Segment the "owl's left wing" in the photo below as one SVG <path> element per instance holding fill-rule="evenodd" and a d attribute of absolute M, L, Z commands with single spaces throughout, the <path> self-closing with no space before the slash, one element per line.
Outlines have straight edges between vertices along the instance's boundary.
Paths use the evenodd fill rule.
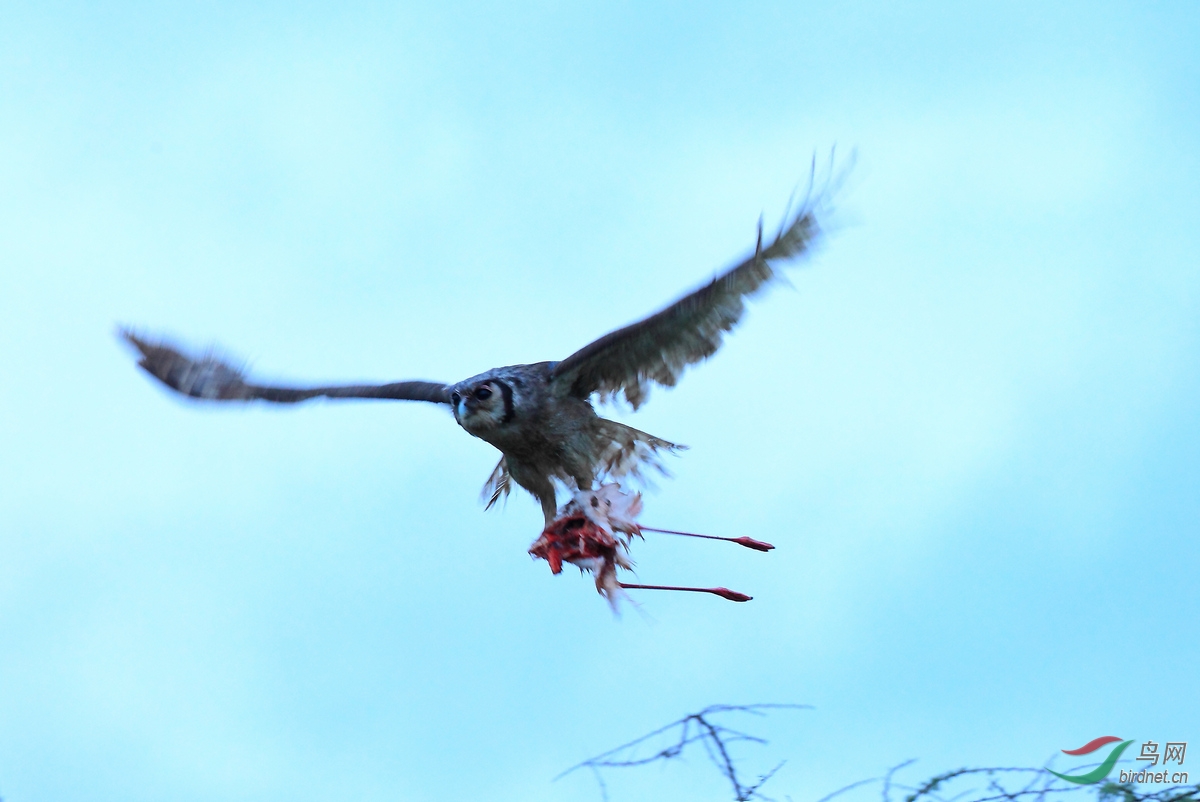
<path fill-rule="evenodd" d="M 650 381 L 669 387 L 676 384 L 685 367 L 715 354 L 722 342 L 724 333 L 733 329 L 744 315 L 744 299 L 760 291 L 777 276 L 775 264 L 808 255 L 821 236 L 827 191 L 808 198 L 799 211 L 784 223 L 774 241 L 764 248 L 760 220 L 758 242 L 754 254 L 713 279 L 710 283 L 689 294 L 654 315 L 603 336 L 555 365 L 552 371 L 552 385 L 556 391 L 583 398 L 597 392 L 603 400 L 614 399 L 621 391 L 634 410 L 645 401 Z"/>
<path fill-rule="evenodd" d="M 426 381 L 405 381 L 379 385 L 342 385 L 299 388 L 250 383 L 240 369 L 210 355 L 195 359 L 163 341 L 151 341 L 124 328 L 118 334 L 140 354 L 139 366 L 172 390 L 189 397 L 209 401 L 242 401 L 261 400 L 277 403 L 295 403 L 318 397 L 335 399 L 352 398 L 422 401 L 449 404 L 449 389 L 445 384 Z"/>

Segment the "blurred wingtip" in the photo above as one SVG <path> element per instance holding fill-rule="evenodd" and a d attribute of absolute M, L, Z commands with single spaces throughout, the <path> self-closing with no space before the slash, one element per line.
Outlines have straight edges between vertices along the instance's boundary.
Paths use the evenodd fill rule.
<path fill-rule="evenodd" d="M 140 354 L 144 355 L 149 344 L 144 339 L 132 326 L 122 323 L 117 323 L 114 327 L 114 335 L 121 343 L 134 349 Z"/>

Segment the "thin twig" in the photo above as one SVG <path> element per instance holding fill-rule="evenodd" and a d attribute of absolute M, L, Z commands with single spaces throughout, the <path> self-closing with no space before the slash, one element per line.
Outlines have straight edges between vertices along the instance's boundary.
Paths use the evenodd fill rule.
<path fill-rule="evenodd" d="M 757 782 L 747 783 L 741 779 L 737 760 L 728 747 L 735 742 L 749 742 L 765 746 L 768 742 L 759 736 L 726 727 L 714 718 L 725 714 L 738 713 L 762 716 L 773 710 L 789 709 L 793 710 L 812 709 L 809 705 L 761 703 L 748 705 L 714 705 L 680 719 L 643 736 L 575 765 L 558 775 L 555 780 L 582 768 L 590 769 L 600 785 L 602 799 L 608 802 L 607 787 L 603 780 L 602 769 L 629 768 L 680 757 L 688 746 L 700 742 L 709 759 L 731 786 L 737 802 L 747 802 L 752 799 L 769 800 L 759 789 L 783 767 L 783 761 L 758 778 Z M 656 740 L 669 739 L 649 756 L 639 756 L 637 748 Z"/>

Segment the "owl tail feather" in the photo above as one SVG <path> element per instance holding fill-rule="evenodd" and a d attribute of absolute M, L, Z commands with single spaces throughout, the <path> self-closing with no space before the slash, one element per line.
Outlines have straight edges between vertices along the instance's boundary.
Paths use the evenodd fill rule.
<path fill-rule="evenodd" d="M 664 476 L 670 475 L 661 461 L 660 453 L 675 453 L 686 450 L 687 446 L 670 442 L 621 423 L 599 418 L 595 441 L 597 448 L 597 478 L 620 479 L 626 477 L 649 483 L 643 473 L 643 468 L 652 468 Z"/>
<path fill-rule="evenodd" d="M 506 500 L 512 489 L 512 479 L 507 468 L 506 459 L 502 456 L 483 488 L 481 494 L 481 499 L 488 499 L 484 510 L 490 510 L 496 503 L 502 499 Z"/>

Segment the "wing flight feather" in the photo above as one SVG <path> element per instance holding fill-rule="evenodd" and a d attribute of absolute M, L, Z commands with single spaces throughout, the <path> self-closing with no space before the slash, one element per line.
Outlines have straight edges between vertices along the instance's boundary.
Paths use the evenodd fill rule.
<path fill-rule="evenodd" d="M 722 343 L 724 333 L 733 329 L 744 315 L 744 299 L 755 294 L 777 277 L 776 264 L 809 255 L 822 236 L 822 221 L 828 210 L 828 197 L 840 180 L 831 178 L 822 191 L 814 194 L 811 179 L 806 199 L 794 216 L 786 217 L 774 241 L 763 248 L 761 219 L 756 250 L 751 256 L 654 315 L 603 336 L 555 365 L 551 375 L 556 392 L 583 398 L 597 393 L 602 401 L 615 399 L 621 392 L 635 410 L 645 401 L 650 383 L 674 387 L 685 368 L 714 354 Z"/>
<path fill-rule="evenodd" d="M 261 385 L 248 382 L 243 371 L 210 354 L 199 358 L 189 356 L 165 342 L 149 340 L 127 329 L 122 329 L 118 334 L 136 349 L 140 357 L 139 366 L 172 390 L 195 399 L 219 401 L 242 401 L 263 400 L 275 403 L 295 403 L 318 397 L 335 398 L 357 398 L 422 401 L 449 404 L 449 391 L 443 383 L 424 381 L 407 381 L 378 385 L 347 385 L 301 388 Z"/>

